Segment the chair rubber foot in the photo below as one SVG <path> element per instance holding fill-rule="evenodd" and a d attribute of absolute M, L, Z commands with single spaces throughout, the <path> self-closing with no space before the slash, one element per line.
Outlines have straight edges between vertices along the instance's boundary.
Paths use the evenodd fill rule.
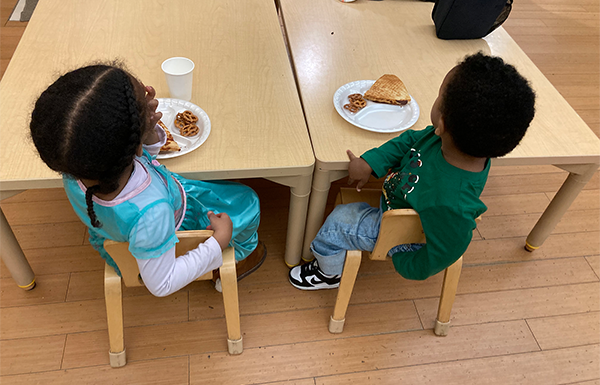
<path fill-rule="evenodd" d="M 235 340 L 228 339 L 228 348 L 229 354 L 233 355 L 237 355 L 242 353 L 243 351 L 243 337 L 239 338 L 241 339 Z"/>
<path fill-rule="evenodd" d="M 36 286 L 36 282 L 34 278 L 33 281 L 30 283 L 26 285 L 18 285 L 18 287 L 26 291 L 29 291 L 35 288 Z"/>
<path fill-rule="evenodd" d="M 525 250 L 529 252 L 532 252 L 539 248 L 539 245 L 538 247 L 532 246 L 526 242 L 525 246 L 524 247 Z"/>
<path fill-rule="evenodd" d="M 435 334 L 439 336 L 447 336 L 449 332 L 450 326 L 450 322 L 443 323 L 437 320 L 436 321 L 434 331 Z"/>
<path fill-rule="evenodd" d="M 329 328 L 329 332 L 335 334 L 343 333 L 342 332 L 344 327 L 345 319 L 345 318 L 341 320 L 337 320 L 333 319 L 333 316 L 330 317 Z"/>
<path fill-rule="evenodd" d="M 109 354 L 110 366 L 114 368 L 119 367 L 125 366 L 126 364 L 126 350 L 124 349 L 123 351 L 115 353 L 109 351 Z"/>

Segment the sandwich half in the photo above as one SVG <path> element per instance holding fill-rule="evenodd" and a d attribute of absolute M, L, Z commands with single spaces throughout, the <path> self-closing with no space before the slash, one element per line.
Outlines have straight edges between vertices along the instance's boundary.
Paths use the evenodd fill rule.
<path fill-rule="evenodd" d="M 167 139 L 166 138 L 166 143 L 161 147 L 160 151 L 163 152 L 173 152 L 180 151 L 180 147 L 174 139 L 172 135 L 165 124 L 161 121 L 159 119 L 158 123 L 163 129 L 165 131 Z"/>
<path fill-rule="evenodd" d="M 405 85 L 398 77 L 392 74 L 385 74 L 378 79 L 364 95 L 364 99 L 370 100 L 376 102 L 398 105 L 405 105 L 412 100 Z"/>

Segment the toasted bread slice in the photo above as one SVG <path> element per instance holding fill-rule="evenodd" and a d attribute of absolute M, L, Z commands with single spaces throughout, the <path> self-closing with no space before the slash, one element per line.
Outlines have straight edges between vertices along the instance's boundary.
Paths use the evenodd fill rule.
<path fill-rule="evenodd" d="M 405 105 L 412 100 L 405 85 L 397 76 L 390 74 L 385 74 L 378 79 L 364 95 L 364 99 L 370 100 L 376 102 L 398 105 Z"/>
<path fill-rule="evenodd" d="M 173 152 L 180 151 L 180 147 L 174 139 L 172 135 L 165 124 L 161 121 L 159 119 L 158 123 L 163 129 L 165 132 L 167 137 L 166 142 L 161 148 L 160 151 L 163 152 Z"/>

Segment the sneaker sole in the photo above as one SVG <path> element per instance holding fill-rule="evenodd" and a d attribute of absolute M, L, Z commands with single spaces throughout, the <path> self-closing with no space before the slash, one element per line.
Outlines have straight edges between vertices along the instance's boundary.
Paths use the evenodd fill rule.
<path fill-rule="evenodd" d="M 296 288 L 300 290 L 309 291 L 320 290 L 335 289 L 339 288 L 339 284 L 335 285 L 328 285 L 327 287 L 315 286 L 306 287 L 304 286 L 300 286 L 289 280 L 290 284 Z"/>

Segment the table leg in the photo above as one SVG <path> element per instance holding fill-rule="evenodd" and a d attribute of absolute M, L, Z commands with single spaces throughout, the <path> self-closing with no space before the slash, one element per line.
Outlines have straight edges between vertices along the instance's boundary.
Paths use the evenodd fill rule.
<path fill-rule="evenodd" d="M 0 232 L 1 258 L 13 278 L 19 287 L 25 290 L 32 290 L 35 286 L 35 276 L 9 225 L 3 212 L 0 209 Z"/>
<path fill-rule="evenodd" d="M 583 188 L 598 169 L 598 164 L 589 164 L 591 165 L 557 166 L 571 172 L 538 221 L 527 237 L 525 248 L 528 251 L 533 251 L 540 247 L 553 230 L 569 207 Z"/>
<path fill-rule="evenodd" d="M 300 261 L 305 227 L 311 188 L 312 174 L 294 177 L 272 177 L 267 179 L 277 183 L 289 186 L 291 191 L 290 198 L 290 204 L 288 216 L 288 225 L 286 241 L 285 262 L 289 268 L 298 265 Z"/>
<path fill-rule="evenodd" d="M 310 202 L 308 210 L 308 214 L 304 239 L 304 247 L 302 251 L 302 260 L 309 261 L 313 259 L 312 253 L 310 251 L 310 244 L 315 237 L 322 224 L 328 196 L 332 181 L 340 179 L 347 175 L 347 170 L 326 170 L 316 167 L 314 172 Z"/>

